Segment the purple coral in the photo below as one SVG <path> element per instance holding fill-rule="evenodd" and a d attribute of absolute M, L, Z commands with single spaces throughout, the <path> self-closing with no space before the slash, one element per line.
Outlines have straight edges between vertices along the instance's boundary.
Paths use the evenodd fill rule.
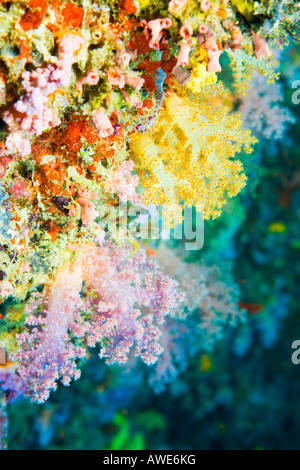
<path fill-rule="evenodd" d="M 105 343 L 100 352 L 100 357 L 105 358 L 107 363 L 126 362 L 130 348 L 136 343 L 135 354 L 148 364 L 155 363 L 163 348 L 156 342 L 162 332 L 154 325 L 163 323 L 165 316 L 183 299 L 183 295 L 178 292 L 178 283 L 158 272 L 158 264 L 147 261 L 145 253 L 141 250 L 128 258 L 130 247 L 119 248 L 109 244 L 104 248 L 90 250 L 84 258 L 85 262 L 83 268 L 85 280 L 90 284 L 97 296 L 93 303 L 97 302 L 97 308 L 93 315 L 90 325 L 88 336 L 88 345 L 93 346 L 104 338 L 106 339 Z"/>
<path fill-rule="evenodd" d="M 9 362 L 6 366 L 0 366 L 0 379 L 1 391 L 5 394 L 5 398 L 7 402 L 11 402 L 20 395 L 24 394 L 25 388 L 25 384 L 21 377 L 16 373 L 16 369 L 17 365 L 13 363 Z"/>
<path fill-rule="evenodd" d="M 287 107 L 280 106 L 284 99 L 282 85 L 279 83 L 268 84 L 266 78 L 257 73 L 253 73 L 253 79 L 247 84 L 247 95 L 241 98 L 241 103 L 239 107 L 239 112 L 241 113 L 243 121 L 246 127 L 252 130 L 255 135 L 267 139 L 278 140 L 282 139 L 289 125 L 295 123 L 295 118 Z"/>
<path fill-rule="evenodd" d="M 79 379 L 80 373 L 76 366 L 76 359 L 83 356 L 86 352 L 83 348 L 75 347 L 68 337 L 68 330 L 72 328 L 72 321 L 81 301 L 80 294 L 82 283 L 82 274 L 79 264 L 75 262 L 74 266 L 61 270 L 56 277 L 52 286 L 45 289 L 42 295 L 33 297 L 31 302 L 27 307 L 28 316 L 26 322 L 30 331 L 25 331 L 18 336 L 17 340 L 20 347 L 17 353 L 11 355 L 11 359 L 17 359 L 20 363 L 18 372 L 27 385 L 27 394 L 40 404 L 48 398 L 51 389 L 55 390 L 57 386 L 56 382 L 60 377 L 64 385 L 68 385 L 72 378 Z"/>
<path fill-rule="evenodd" d="M 183 294 L 178 292 L 178 283 L 159 272 L 157 263 L 147 261 L 145 253 L 141 250 L 129 257 L 131 247 L 125 246 L 121 248 L 109 243 L 104 247 L 100 248 L 92 245 L 84 246 L 79 249 L 79 257 L 73 265 L 60 271 L 51 286 L 46 287 L 41 295 L 34 298 L 28 308 L 27 324 L 29 329 L 18 336 L 19 351 L 12 357 L 20 362 L 19 374 L 27 383 L 27 394 L 35 401 L 41 403 L 47 399 L 51 389 L 55 390 L 59 379 L 67 386 L 72 378 L 77 379 L 80 375 L 76 360 L 85 356 L 85 348 L 75 344 L 72 338 L 86 338 L 88 346 L 92 347 L 100 343 L 100 357 L 105 359 L 108 364 L 126 362 L 131 348 L 135 345 L 135 355 L 147 364 L 155 363 L 163 349 L 157 341 L 162 332 L 154 325 L 164 323 L 164 318 L 183 298 Z M 87 299 L 84 304 L 80 296 L 83 280 L 85 284 L 85 294 Z"/>

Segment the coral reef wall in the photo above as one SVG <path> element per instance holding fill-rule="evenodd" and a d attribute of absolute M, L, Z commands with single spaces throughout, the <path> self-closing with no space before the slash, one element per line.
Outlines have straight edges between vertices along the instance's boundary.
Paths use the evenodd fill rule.
<path fill-rule="evenodd" d="M 177 403 L 194 384 L 195 422 L 210 413 L 218 417 L 218 406 L 234 406 L 233 391 L 226 377 L 232 356 L 236 366 L 236 383 L 240 382 L 240 360 L 251 353 L 251 345 L 258 341 L 260 351 L 273 347 L 292 299 L 295 279 L 272 273 L 271 260 L 276 257 L 276 269 L 282 269 L 284 254 L 300 248 L 296 232 L 296 196 L 300 182 L 297 164 L 297 144 L 290 130 L 297 121 L 297 77 L 292 75 L 299 64 L 300 4 L 290 0 L 177 0 L 153 2 L 146 0 L 1 0 L 0 5 L 0 425 L 0 448 L 133 448 L 160 447 L 154 436 L 157 430 L 164 445 L 171 448 L 188 447 L 178 434 L 171 443 L 168 433 L 173 422 L 168 406 L 164 412 L 154 404 L 157 396 L 169 394 L 171 403 L 180 413 L 194 405 L 186 399 L 179 410 Z M 207 437 L 194 447 L 235 447 L 234 442 L 216 438 L 203 424 Z M 98 438 L 89 442 L 78 436 L 89 414 L 93 414 Z M 58 436 L 78 412 L 73 445 Z M 76 399 L 85 395 L 85 387 L 91 398 L 79 412 Z M 136 399 L 130 422 L 123 413 Z M 25 428 L 35 420 L 34 433 L 27 438 Z M 256 445 L 254 438 L 237 446 L 247 448 Z M 103 427 L 112 423 L 115 433 L 106 435 Z M 24 416 L 24 428 L 18 427 L 17 412 Z M 272 198 L 275 187 L 279 194 L 277 207 Z M 281 209 L 286 211 L 290 222 L 284 222 Z M 208 378 L 215 360 L 216 373 Z M 274 256 L 274 243 L 281 254 Z M 241 406 L 241 416 L 249 411 Z"/>

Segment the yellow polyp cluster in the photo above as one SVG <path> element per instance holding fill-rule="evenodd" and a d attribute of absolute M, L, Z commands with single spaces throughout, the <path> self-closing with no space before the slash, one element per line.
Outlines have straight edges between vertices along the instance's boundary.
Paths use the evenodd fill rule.
<path fill-rule="evenodd" d="M 202 46 L 197 46 L 194 53 L 190 58 L 189 64 L 191 77 L 186 85 L 189 90 L 193 93 L 200 93 L 203 88 L 207 85 L 212 85 L 217 82 L 217 75 L 212 72 L 207 72 L 206 68 L 207 68 L 208 57 L 205 48 Z"/>
<path fill-rule="evenodd" d="M 246 183 L 246 178 L 241 161 L 234 158 L 236 154 L 242 151 L 251 152 L 256 139 L 252 137 L 250 131 L 242 129 L 241 115 L 237 113 L 229 113 L 228 107 L 220 106 L 212 106 L 206 101 L 197 100 L 197 106 L 186 97 L 173 94 L 166 101 L 159 123 L 145 134 L 137 134 L 133 136 L 131 143 L 132 157 L 141 171 L 141 179 L 145 189 L 143 199 L 146 204 L 164 204 L 164 215 L 169 226 L 181 221 L 181 203 L 197 206 L 203 211 L 204 218 L 217 218 L 221 213 L 221 209 L 227 199 L 237 195 Z"/>
<path fill-rule="evenodd" d="M 187 83 L 186 85 L 189 90 L 193 93 L 200 93 L 203 88 L 207 85 L 211 85 L 217 81 L 217 76 L 215 73 L 206 71 L 206 66 L 204 63 L 200 63 L 195 66 L 190 72 L 191 77 Z"/>
<path fill-rule="evenodd" d="M 252 0 L 231 0 L 232 4 L 236 7 L 240 14 L 241 14 L 250 22 L 253 18 L 255 8 L 254 7 L 254 1 Z"/>
<path fill-rule="evenodd" d="M 142 10 L 148 8 L 151 4 L 151 0 L 138 0 L 138 4 L 140 9 Z"/>
<path fill-rule="evenodd" d="M 198 45 L 195 49 L 195 50 L 190 59 L 189 65 L 192 67 L 200 63 L 203 63 L 207 64 L 208 62 L 208 55 L 206 50 L 201 44 L 200 46 Z"/>

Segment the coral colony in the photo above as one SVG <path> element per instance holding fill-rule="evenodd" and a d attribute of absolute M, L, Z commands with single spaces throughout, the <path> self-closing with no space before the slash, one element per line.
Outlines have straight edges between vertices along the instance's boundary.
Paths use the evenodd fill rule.
<path fill-rule="evenodd" d="M 215 266 L 187 263 L 180 240 L 173 250 L 160 240 L 161 228 L 158 224 L 156 236 L 142 241 L 139 232 L 151 211 L 161 215 L 165 226 L 171 230 L 189 223 L 184 216 L 184 206 L 197 208 L 205 219 L 217 219 L 230 198 L 238 197 L 247 180 L 243 164 L 254 150 L 258 137 L 279 138 L 293 117 L 278 105 L 280 98 L 279 71 L 280 53 L 291 39 L 298 41 L 300 4 L 293 0 L 117 0 L 0 0 L 0 96 L 1 100 L 0 155 L 1 200 L 0 239 L 0 299 L 2 310 L 0 321 L 0 433 L 3 449 L 8 424 L 5 405 L 21 394 L 38 403 L 45 402 L 60 382 L 65 385 L 80 378 L 80 369 L 89 348 L 98 347 L 100 358 L 108 364 L 119 363 L 135 366 L 135 358 L 155 368 L 151 380 L 159 382 L 173 366 L 165 364 L 179 354 L 173 338 L 184 333 L 193 324 L 196 341 L 212 345 L 225 325 L 234 324 L 245 315 L 239 307 L 238 291 Z M 258 112 L 271 115 L 259 119 Z"/>

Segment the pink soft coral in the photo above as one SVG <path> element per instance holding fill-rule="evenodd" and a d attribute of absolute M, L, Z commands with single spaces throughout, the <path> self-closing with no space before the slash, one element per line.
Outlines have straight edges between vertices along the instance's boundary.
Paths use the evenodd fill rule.
<path fill-rule="evenodd" d="M 81 265 L 77 262 L 72 266 L 63 269 L 57 274 L 53 284 L 45 288 L 42 296 L 33 298 L 27 309 L 28 314 L 27 321 L 29 329 L 18 336 L 18 343 L 20 347 L 17 354 L 11 355 L 11 359 L 17 359 L 20 363 L 19 374 L 27 385 L 27 393 L 36 401 L 40 403 L 45 401 L 48 397 L 51 389 L 55 390 L 57 386 L 56 382 L 60 377 L 64 384 L 68 385 L 72 378 L 79 379 L 80 373 L 76 366 L 76 359 L 85 355 L 85 349 L 75 346 L 68 340 L 68 330 L 73 328 L 70 321 L 74 321 L 74 317 L 81 303 L 80 293 L 83 279 Z"/>
<path fill-rule="evenodd" d="M 145 253 L 141 250 L 130 257 L 130 246 L 120 248 L 108 243 L 103 248 L 92 245 L 78 247 L 78 259 L 70 266 L 61 270 L 56 276 L 52 284 L 45 287 L 42 294 L 33 298 L 27 309 L 27 320 L 28 330 L 18 335 L 19 351 L 10 357 L 20 362 L 19 373 L 27 385 L 27 393 L 34 401 L 43 402 L 48 398 L 50 390 L 56 390 L 58 378 L 67 386 L 72 378 L 77 379 L 80 375 L 76 360 L 85 356 L 85 348 L 72 342 L 70 332 L 74 338 L 86 338 L 88 347 L 101 343 L 100 357 L 105 359 L 107 363 L 124 363 L 127 359 L 130 349 L 135 345 L 135 356 L 140 358 L 147 364 L 153 364 L 161 353 L 162 348 L 157 341 L 161 333 L 155 324 L 162 324 L 166 315 L 184 298 L 178 291 L 178 283 L 159 272 L 157 263 L 147 261 Z M 80 295 L 84 280 L 87 299 L 84 305 Z M 90 314 L 87 318 L 84 314 L 85 310 Z"/>
<path fill-rule="evenodd" d="M 141 196 L 136 193 L 136 187 L 139 181 L 137 175 L 130 175 L 134 167 L 134 162 L 130 160 L 121 163 L 119 167 L 115 170 L 111 177 L 104 182 L 103 185 L 104 189 L 109 192 L 118 194 L 121 202 L 129 201 L 133 203 L 138 203 L 142 201 Z"/>

